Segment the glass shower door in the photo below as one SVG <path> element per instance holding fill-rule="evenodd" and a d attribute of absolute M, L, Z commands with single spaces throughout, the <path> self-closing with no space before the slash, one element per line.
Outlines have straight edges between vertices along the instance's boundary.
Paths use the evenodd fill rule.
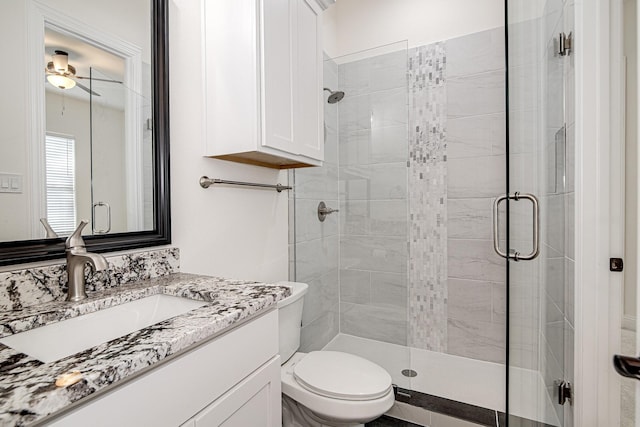
<path fill-rule="evenodd" d="M 508 275 L 507 307 L 508 311 L 507 405 L 510 426 L 519 426 L 523 418 L 555 426 L 572 426 L 571 401 L 563 397 L 572 382 L 573 336 L 573 202 L 573 115 L 568 94 L 573 78 L 573 72 L 570 42 L 573 14 L 573 2 L 507 0 L 508 116 L 508 182 L 506 194 L 497 199 L 505 201 L 496 208 L 496 229 L 500 230 L 498 218 L 507 218 L 506 241 L 496 240 L 497 249 L 502 250 L 507 263 Z"/>

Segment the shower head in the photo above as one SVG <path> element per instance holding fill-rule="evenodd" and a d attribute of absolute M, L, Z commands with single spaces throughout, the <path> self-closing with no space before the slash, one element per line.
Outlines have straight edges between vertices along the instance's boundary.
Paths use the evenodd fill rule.
<path fill-rule="evenodd" d="M 330 104 L 334 104 L 342 100 L 344 96 L 345 95 L 343 91 L 335 91 L 335 92 L 330 89 L 325 87 L 324 90 L 329 92 L 330 94 L 328 98 L 328 103 Z"/>

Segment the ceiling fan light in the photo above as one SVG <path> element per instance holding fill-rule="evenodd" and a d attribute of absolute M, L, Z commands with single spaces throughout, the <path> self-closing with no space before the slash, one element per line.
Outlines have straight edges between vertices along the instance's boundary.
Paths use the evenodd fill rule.
<path fill-rule="evenodd" d="M 55 71 L 62 73 L 66 73 L 68 70 L 68 55 L 65 51 L 56 50 L 52 56 L 52 60 Z"/>
<path fill-rule="evenodd" d="M 47 77 L 47 81 L 48 80 L 50 84 L 61 89 L 70 89 L 75 87 L 76 83 L 75 81 L 63 75 L 52 74 Z"/>

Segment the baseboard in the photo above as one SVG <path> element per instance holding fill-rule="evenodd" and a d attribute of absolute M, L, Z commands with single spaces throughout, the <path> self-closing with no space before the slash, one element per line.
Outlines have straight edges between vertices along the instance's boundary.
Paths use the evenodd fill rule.
<path fill-rule="evenodd" d="M 622 329 L 624 329 L 632 331 L 636 331 L 636 316 L 627 315 L 623 315 L 622 322 Z"/>

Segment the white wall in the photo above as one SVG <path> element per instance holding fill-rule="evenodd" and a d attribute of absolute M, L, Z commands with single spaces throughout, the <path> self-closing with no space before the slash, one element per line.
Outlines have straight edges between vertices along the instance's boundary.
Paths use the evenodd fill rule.
<path fill-rule="evenodd" d="M 325 51 L 332 58 L 407 39 L 410 47 L 414 47 L 498 27 L 504 26 L 504 0 L 339 0 L 323 13 Z"/>
<path fill-rule="evenodd" d="M 202 108 L 200 2 L 192 0 L 172 0 L 170 5 L 171 163 L 172 228 L 173 244 L 181 249 L 181 271 L 267 281 L 286 280 L 288 276 L 288 221 L 287 194 L 268 190 L 233 187 L 213 186 L 206 190 L 199 187 L 198 180 L 202 174 L 214 178 L 271 183 L 286 182 L 286 172 L 228 162 L 202 157 L 203 119 Z"/>
<path fill-rule="evenodd" d="M 28 131 L 26 119 L 27 73 L 17 71 L 26 66 L 25 52 L 27 43 L 23 28 L 26 21 L 26 14 L 23 0 L 3 0 L 0 5 L 0 43 L 3 53 L 16 66 L 10 67 L 0 67 L 0 80 L 12 83 L 3 85 L 2 96 L 0 103 L 0 123 L 2 131 L 0 133 L 0 172 L 16 174 L 22 174 L 24 178 L 24 188 L 28 188 L 30 182 L 27 171 L 27 147 L 24 143 L 28 137 Z M 30 235 L 30 228 L 27 222 L 29 215 L 29 197 L 27 193 L 17 194 L 0 193 L 0 241 L 20 240 Z"/>
<path fill-rule="evenodd" d="M 625 197 L 626 201 L 625 224 L 626 229 L 625 236 L 625 257 L 626 261 L 624 272 L 624 315 L 630 317 L 636 316 L 637 265 L 634 261 L 637 257 L 637 217 L 638 213 L 637 178 L 637 118 L 637 12 L 636 0 L 624 0 L 624 54 L 627 60 L 626 77 L 626 112 L 625 124 L 626 128 L 625 135 L 625 174 L 626 184 Z"/>

